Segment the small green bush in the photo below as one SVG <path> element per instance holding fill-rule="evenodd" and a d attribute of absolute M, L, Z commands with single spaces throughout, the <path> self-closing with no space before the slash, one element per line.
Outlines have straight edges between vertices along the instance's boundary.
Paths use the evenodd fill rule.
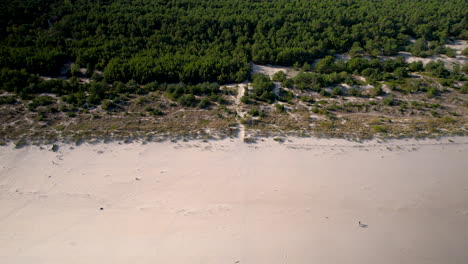
<path fill-rule="evenodd" d="M 104 110 L 110 110 L 115 107 L 115 104 L 110 100 L 106 99 L 104 100 L 103 100 L 101 104 L 101 108 Z"/>
<path fill-rule="evenodd" d="M 0 105 L 5 104 L 12 104 L 16 103 L 16 98 L 13 96 L 0 96 Z"/>
<path fill-rule="evenodd" d="M 384 126 L 380 125 L 376 125 L 374 126 L 373 127 L 374 131 L 378 133 L 385 133 L 387 132 L 387 128 Z"/>
<path fill-rule="evenodd" d="M 286 110 L 284 106 L 285 105 L 279 104 L 275 104 L 275 108 L 278 109 L 276 110 L 282 113 L 286 112 Z"/>

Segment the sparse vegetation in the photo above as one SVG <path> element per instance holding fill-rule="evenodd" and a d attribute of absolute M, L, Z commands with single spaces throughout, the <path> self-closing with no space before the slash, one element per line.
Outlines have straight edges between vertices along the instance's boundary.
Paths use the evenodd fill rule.
<path fill-rule="evenodd" d="M 396 1 L 312 1 L 306 5 L 296 0 L 265 1 L 255 2 L 242 0 L 234 5 L 224 0 L 218 2 L 181 0 L 175 4 L 158 1 L 143 1 L 137 5 L 122 0 L 73 2 L 49 0 L 39 1 L 25 0 L 2 11 L 0 30 L 0 97 L 1 119 L 0 141 L 22 142 L 30 138 L 46 139 L 67 138 L 77 142 L 90 137 L 109 137 L 146 136 L 156 134 L 173 134 L 209 137 L 204 130 L 232 136 L 232 128 L 241 121 L 248 130 L 331 136 L 369 138 L 376 134 L 380 136 L 409 136 L 451 134 L 466 134 L 468 65 L 446 64 L 447 57 L 457 60 L 455 50 L 444 45 L 446 40 L 465 39 L 468 33 L 464 26 L 466 1 L 452 0 L 441 6 L 438 1 L 398 1 L 399 8 L 390 8 Z M 284 70 L 266 75 L 251 72 L 251 63 L 282 65 Z M 403 56 L 396 56 L 402 50 L 421 57 L 439 56 L 446 61 L 416 62 L 407 63 Z M 239 86 L 222 85 L 233 82 L 245 86 L 244 97 L 236 98 Z M 391 117 L 392 123 L 388 120 L 371 122 L 375 115 Z M 341 53 L 348 53 L 350 60 L 341 60 Z M 467 49 L 460 52 L 467 57 Z"/>

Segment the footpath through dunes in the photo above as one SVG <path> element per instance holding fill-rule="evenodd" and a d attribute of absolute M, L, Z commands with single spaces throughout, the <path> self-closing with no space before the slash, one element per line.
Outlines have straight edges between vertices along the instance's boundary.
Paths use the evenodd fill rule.
<path fill-rule="evenodd" d="M 239 85 L 235 102 L 236 107 L 236 111 L 237 115 L 239 118 L 243 118 L 245 114 L 245 111 L 242 111 L 241 108 L 241 98 L 244 96 L 245 92 L 245 88 L 248 88 L 248 84 L 247 82 L 242 85 Z M 243 122 L 239 122 L 238 126 L 239 128 L 239 132 L 238 137 L 243 141 L 245 137 L 245 126 L 241 123 Z"/>
<path fill-rule="evenodd" d="M 16 149 L 12 146 L 0 146 L 0 263 L 71 263 L 71 259 L 78 263 L 322 263 L 465 263 L 468 256 L 468 183 L 466 157 L 468 153 L 468 138 L 463 138 L 418 141 L 414 140 L 357 143 L 341 140 L 285 138 L 282 144 L 267 138 L 256 144 L 241 144 L 234 139 L 206 142 L 106 144 L 61 145 L 56 152 L 33 146 Z"/>

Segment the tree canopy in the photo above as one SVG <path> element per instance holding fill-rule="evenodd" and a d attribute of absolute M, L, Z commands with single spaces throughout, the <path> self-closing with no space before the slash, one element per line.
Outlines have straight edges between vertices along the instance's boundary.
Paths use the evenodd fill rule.
<path fill-rule="evenodd" d="M 89 0 L 13 0 L 1 2 L 0 11 L 0 67 L 18 70 L 25 69 L 28 73 L 44 75 L 60 75 L 64 63 L 74 63 L 77 67 L 102 70 L 106 81 L 110 83 L 115 81 L 126 82 L 133 80 L 142 84 L 157 81 L 161 83 L 241 82 L 249 77 L 249 62 L 288 65 L 308 65 L 313 59 L 320 58 L 340 52 L 350 52 L 354 58 L 366 53 L 373 55 L 392 55 L 409 44 L 410 36 L 418 40 L 412 47 L 415 53 L 427 52 L 426 41 L 442 43 L 448 38 L 468 38 L 468 27 L 467 2 L 463 0 L 446 0 L 442 5 L 440 0 L 279 0 L 275 1 L 257 0 Z"/>

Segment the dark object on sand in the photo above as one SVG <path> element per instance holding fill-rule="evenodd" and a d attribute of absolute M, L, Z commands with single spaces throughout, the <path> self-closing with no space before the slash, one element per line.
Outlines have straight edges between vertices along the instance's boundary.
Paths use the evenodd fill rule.
<path fill-rule="evenodd" d="M 105 209 L 102 207 L 100 207 L 101 212 L 103 210 Z"/>
<path fill-rule="evenodd" d="M 51 149 L 51 151 L 56 152 L 59 150 L 59 146 L 55 144 L 54 144 Z"/>
<path fill-rule="evenodd" d="M 361 221 L 358 222 L 359 227 L 363 228 L 367 228 L 369 226 L 366 224 L 361 223 Z"/>

